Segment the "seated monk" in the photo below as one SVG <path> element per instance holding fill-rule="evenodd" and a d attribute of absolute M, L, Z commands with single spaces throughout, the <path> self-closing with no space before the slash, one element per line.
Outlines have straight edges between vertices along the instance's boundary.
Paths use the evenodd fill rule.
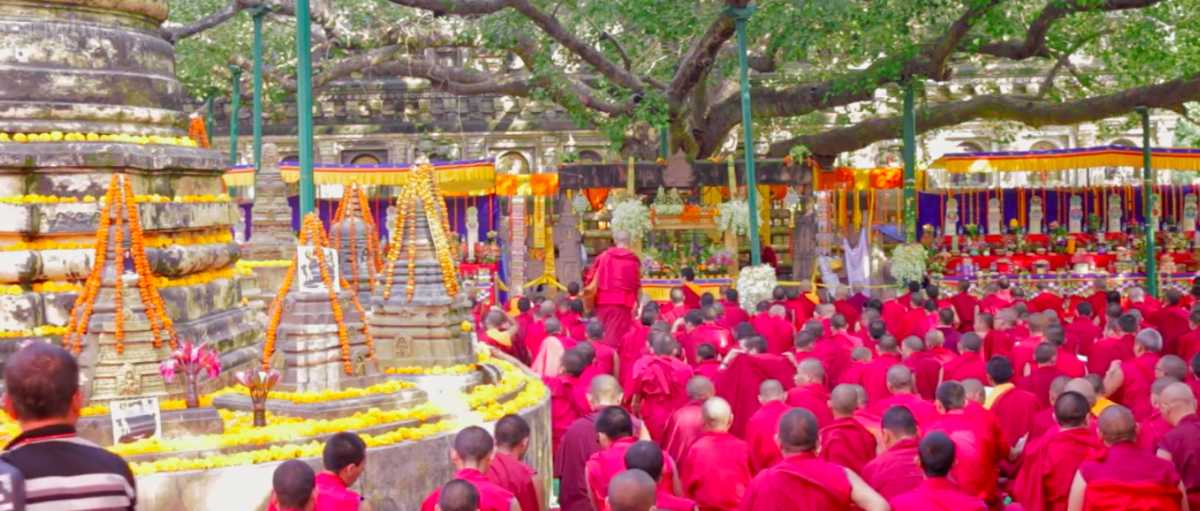
<path fill-rule="evenodd" d="M 697 507 L 696 502 L 682 497 L 678 497 L 664 490 L 661 485 L 666 457 L 658 445 L 650 441 L 640 441 L 635 443 L 625 452 L 624 461 L 626 469 L 635 469 L 644 471 L 659 484 L 656 490 L 656 496 L 654 509 L 660 511 L 695 511 Z"/>
<path fill-rule="evenodd" d="M 950 354 L 951 358 L 958 352 L 962 334 L 956 324 L 957 320 L 953 307 L 943 307 L 937 311 L 938 324 L 936 330 L 942 333 L 943 339 L 943 346 Z"/>
<path fill-rule="evenodd" d="M 862 385 L 868 395 L 868 402 L 873 402 L 885 399 L 891 395 L 887 387 L 887 372 L 893 365 L 902 364 L 899 351 L 899 347 L 894 337 L 887 335 L 880 340 L 877 346 L 878 354 L 863 367 L 861 381 L 855 383 Z"/>
<path fill-rule="evenodd" d="M 891 396 L 881 400 L 870 403 L 862 415 L 866 419 L 873 423 L 879 420 L 887 410 L 895 406 L 901 406 L 907 408 L 916 418 L 919 427 L 925 427 L 938 419 L 940 415 L 934 404 L 924 400 L 916 394 L 913 374 L 907 366 L 901 365 L 896 365 L 888 370 L 887 375 L 888 388 Z"/>
<path fill-rule="evenodd" d="M 752 317 L 750 322 L 756 331 L 766 339 L 769 353 L 781 354 L 789 350 L 793 344 L 794 329 L 792 325 L 786 318 L 787 310 L 781 305 L 771 305 L 766 308 L 766 313 L 760 312 Z"/>
<path fill-rule="evenodd" d="M 731 511 L 737 509 L 752 478 L 748 444 L 729 433 L 732 422 L 732 410 L 727 401 L 715 396 L 703 404 L 704 433 L 692 446 L 680 464 L 684 494 L 696 501 L 701 511 Z"/>
<path fill-rule="evenodd" d="M 1087 370 L 1086 363 L 1079 359 L 1075 351 L 1066 346 L 1067 338 L 1065 328 L 1058 324 L 1047 325 L 1044 334 L 1045 340 L 1053 345 L 1056 349 L 1057 354 L 1055 360 L 1058 370 L 1069 377 L 1081 377 L 1085 375 Z"/>
<path fill-rule="evenodd" d="M 454 475 L 454 479 L 467 481 L 477 489 L 479 496 L 478 511 L 520 511 L 521 507 L 513 493 L 490 481 L 486 475 L 493 456 L 494 442 L 487 430 L 477 426 L 469 426 L 456 434 L 450 452 L 450 458 L 457 471 Z M 438 505 L 441 489 L 437 489 L 421 503 L 420 511 L 434 511 Z"/>
<path fill-rule="evenodd" d="M 1197 415 L 1196 399 L 1189 386 L 1183 383 L 1173 383 L 1163 390 L 1159 400 L 1159 407 L 1163 416 L 1172 427 L 1158 443 L 1158 456 L 1173 463 L 1181 477 L 1187 496 L 1189 509 L 1200 509 L 1200 471 L 1197 467 L 1197 463 L 1200 459 L 1200 419 Z"/>
<path fill-rule="evenodd" d="M 850 363 L 851 352 L 856 348 L 861 341 L 846 332 L 847 324 L 843 316 L 835 313 L 829 320 L 830 335 L 819 337 L 814 345 L 812 354 L 821 361 L 823 366 L 827 368 L 829 381 L 841 381 L 842 375 Z M 812 330 L 815 331 L 815 324 Z"/>
<path fill-rule="evenodd" d="M 1114 401 L 1123 405 L 1130 409 L 1138 420 L 1145 420 L 1150 416 L 1153 410 L 1150 403 L 1150 387 L 1155 378 L 1155 371 L 1162 346 L 1162 336 L 1154 329 L 1148 328 L 1137 332 L 1133 349 L 1134 358 L 1118 363 L 1114 362 L 1104 376 L 1105 393 Z"/>
<path fill-rule="evenodd" d="M 1010 451 L 997 425 L 988 418 L 988 412 L 983 410 L 969 411 L 964 385 L 957 382 L 944 382 L 937 389 L 937 407 L 943 416 L 926 430 L 940 431 L 948 435 L 956 443 L 956 460 L 952 470 L 953 476 L 964 492 L 992 503 L 998 503 L 999 495 L 997 485 L 999 476 L 998 463 L 1008 458 Z"/>
<path fill-rule="evenodd" d="M 1120 405 L 1114 405 L 1105 409 L 1100 415 L 1098 422 L 1101 438 L 1109 449 L 1100 459 L 1082 462 L 1073 480 L 1069 496 L 1068 511 L 1116 511 L 1120 510 L 1173 511 L 1187 509 L 1186 493 L 1180 478 L 1171 462 L 1136 447 L 1136 422 L 1132 411 Z"/>
<path fill-rule="evenodd" d="M 754 336 L 742 340 L 740 349 L 731 351 L 727 357 L 716 382 L 718 395 L 727 400 L 734 408 L 734 423 L 732 431 L 736 436 L 744 433 L 749 419 L 759 406 L 756 395 L 760 382 L 770 379 L 778 381 L 786 388 L 790 388 L 794 382 L 795 367 L 784 357 L 766 352 L 766 342 L 762 337 Z"/>
<path fill-rule="evenodd" d="M 817 458 L 819 435 L 815 417 L 805 409 L 793 409 L 779 419 L 776 436 L 784 459 L 774 466 L 758 474 L 750 484 L 739 508 L 742 511 L 790 510 L 799 511 L 848 511 L 856 508 L 865 511 L 887 511 L 889 507 L 886 501 L 854 472 L 844 467 Z"/>
<path fill-rule="evenodd" d="M 857 347 L 851 353 L 850 365 L 843 373 L 841 379 L 838 383 L 852 383 L 861 385 L 863 371 L 870 362 L 872 357 L 871 350 L 865 347 Z"/>
<path fill-rule="evenodd" d="M 687 450 L 695 440 L 703 433 L 704 427 L 701 408 L 703 403 L 715 395 L 715 390 L 712 381 L 702 376 L 694 376 L 687 382 L 687 391 L 689 402 L 674 412 L 666 424 L 663 441 L 666 450 L 673 459 L 682 460 Z"/>
<path fill-rule="evenodd" d="M 920 464 L 926 478 L 917 488 L 892 499 L 891 504 L 893 511 L 986 511 L 989 507 L 978 497 L 965 493 L 954 483 L 949 480 L 948 476 L 955 463 L 956 453 L 956 444 L 943 432 L 931 432 L 922 439 L 918 448 Z"/>
<path fill-rule="evenodd" d="M 522 511 L 545 511 L 545 500 L 542 496 L 541 484 L 535 484 L 536 471 L 521 461 L 529 447 L 531 430 L 527 421 L 519 415 L 511 414 L 501 418 L 495 425 L 495 434 L 496 450 L 486 476 L 490 481 L 513 493 Z"/>
<path fill-rule="evenodd" d="M 975 332 L 969 332 L 962 335 L 959 342 L 959 348 L 960 354 L 943 366 L 943 381 L 960 381 L 971 378 L 983 381 L 987 380 L 986 362 L 982 357 L 982 340 Z"/>
<path fill-rule="evenodd" d="M 1066 391 L 1059 395 L 1051 409 L 1058 424 L 1058 431 L 1048 434 L 1038 441 L 1031 441 L 1025 450 L 1023 462 L 1014 484 L 1012 492 L 1015 500 L 1021 503 L 1026 511 L 1061 511 L 1067 509 L 1071 485 L 1079 466 L 1085 461 L 1098 459 L 1104 454 L 1106 447 L 1088 426 L 1090 406 L 1086 398 L 1078 392 Z"/>
<path fill-rule="evenodd" d="M 653 353 L 638 360 L 634 365 L 633 386 L 630 390 L 632 397 L 632 409 L 644 419 L 652 438 L 662 438 L 667 421 L 674 412 L 686 403 L 686 384 L 693 374 L 692 368 L 677 357 L 679 350 L 678 345 L 669 335 L 660 333 L 651 333 Z"/>
<path fill-rule="evenodd" d="M 956 358 L 957 354 L 949 349 L 945 345 L 945 334 L 940 330 L 929 330 L 924 337 L 925 352 L 942 366 Z M 951 331 L 957 335 L 957 331 L 951 329 Z M 948 311 L 950 309 L 943 309 Z"/>
<path fill-rule="evenodd" d="M 684 303 L 684 292 L 682 288 L 672 288 L 669 292 L 669 302 L 661 306 L 659 318 L 670 326 L 673 332 L 679 323 L 690 310 Z"/>
<path fill-rule="evenodd" d="M 833 423 L 833 417 L 829 407 L 829 393 L 824 383 L 825 379 L 825 373 L 820 361 L 814 358 L 803 360 L 798 366 L 795 378 L 796 386 L 787 392 L 786 404 L 790 407 L 797 408 L 804 408 L 812 412 L 817 419 L 819 427 L 823 428 Z"/>
<path fill-rule="evenodd" d="M 1108 371 L 1114 361 L 1125 361 L 1133 358 L 1134 335 L 1138 327 L 1138 320 L 1133 314 L 1121 314 L 1119 306 L 1115 304 L 1111 306 L 1116 309 L 1118 315 L 1115 320 L 1109 320 L 1104 331 L 1104 336 L 1093 344 L 1087 363 L 1088 373 L 1103 375 Z"/>
<path fill-rule="evenodd" d="M 876 438 L 853 416 L 859 408 L 859 391 L 857 385 L 841 384 L 832 390 L 830 400 L 830 406 L 834 419 L 832 424 L 820 429 L 820 445 L 819 458 L 843 466 L 856 473 L 861 472 L 863 466 L 876 456 Z"/>
<path fill-rule="evenodd" d="M 699 376 L 703 376 L 714 382 L 716 381 L 721 368 L 721 360 L 718 359 L 718 355 L 715 347 L 710 344 L 700 344 L 697 348 L 697 363 L 694 367 L 694 373 Z"/>
<path fill-rule="evenodd" d="M 918 394 L 924 399 L 933 400 L 937 385 L 941 382 L 942 366 L 925 349 L 925 344 L 919 337 L 911 336 L 904 339 L 901 345 L 901 353 L 903 357 L 903 363 L 912 370 Z"/>
<path fill-rule="evenodd" d="M 882 415 L 880 440 L 885 451 L 865 465 L 862 472 L 863 479 L 886 499 L 891 499 L 899 495 L 917 488 L 924 478 L 917 461 L 918 434 L 917 423 L 911 411 L 903 406 L 893 406 Z"/>
<path fill-rule="evenodd" d="M 1029 434 L 1027 439 L 1026 446 L 1030 446 L 1041 437 L 1052 430 L 1057 431 L 1058 427 L 1058 423 L 1056 419 L 1054 406 L 1040 411 L 1035 414 L 1031 422 Z M 1053 403 L 1066 391 L 1066 387 L 1071 378 L 1064 376 L 1060 376 L 1051 382 L 1048 392 L 1049 402 Z M 1088 404 L 1089 410 L 1091 405 Z"/>
<path fill-rule="evenodd" d="M 984 405 L 998 421 L 1003 435 L 1002 441 L 1006 451 L 1030 431 L 1034 414 L 1039 410 L 1039 398 L 1030 392 L 1016 387 L 1012 383 L 1013 367 L 1005 356 L 997 356 L 988 361 L 988 379 L 993 389 Z"/>
<path fill-rule="evenodd" d="M 1161 413 L 1160 409 L 1162 392 L 1169 386 L 1180 381 L 1174 377 L 1164 376 L 1155 380 L 1151 387 L 1151 404 L 1154 410 L 1149 418 L 1139 422 L 1137 444 L 1149 452 L 1157 452 L 1159 443 L 1163 436 L 1172 429 L 1172 426 Z"/>
<path fill-rule="evenodd" d="M 634 435 L 634 422 L 628 412 L 616 405 L 602 410 L 595 422 L 595 430 L 600 447 L 599 451 L 592 454 L 586 464 L 586 481 L 589 498 L 595 510 L 603 510 L 608 485 L 614 475 L 626 469 L 625 462 L 625 454 L 638 440 Z M 672 460 L 668 460 L 664 466 L 664 477 L 659 482 L 659 487 L 672 494 L 681 494 L 676 470 Z"/>
<path fill-rule="evenodd" d="M 761 406 L 751 417 L 747 424 L 745 438 L 750 448 L 750 461 L 753 472 L 757 473 L 770 467 L 782 459 L 780 448 L 775 440 L 775 431 L 781 418 L 790 408 L 785 402 L 786 394 L 782 385 L 777 380 L 766 380 L 760 386 L 758 398 Z"/>
<path fill-rule="evenodd" d="M 716 324 L 716 307 L 710 306 L 700 310 L 689 312 L 685 318 L 687 333 L 678 338 L 685 354 L 685 360 L 693 366 L 697 364 L 696 348 L 701 344 L 709 344 L 717 348 L 719 353 L 727 353 L 734 348 L 733 335 L 728 329 Z"/>
<path fill-rule="evenodd" d="M 723 316 L 721 320 L 721 325 L 730 330 L 731 330 L 741 323 L 750 321 L 750 316 L 741 306 L 739 300 L 739 295 L 736 289 L 730 288 L 724 290 L 723 295 L 724 298 L 720 301 L 723 311 Z"/>
<path fill-rule="evenodd" d="M 1049 407 L 1051 403 L 1041 399 L 1048 395 L 1049 387 L 1052 381 L 1061 376 L 1066 376 L 1058 367 L 1057 362 L 1058 350 L 1054 345 L 1048 342 L 1042 342 L 1035 348 L 1034 361 L 1035 366 L 1025 378 L 1021 379 L 1018 386 L 1034 395 L 1037 399 L 1037 409 L 1041 410 Z"/>
<path fill-rule="evenodd" d="M 1097 325 L 1096 310 L 1090 302 L 1082 301 L 1075 306 L 1076 312 L 1075 318 L 1065 326 L 1066 342 L 1064 346 L 1069 352 L 1086 356 L 1090 356 L 1091 349 L 1095 342 L 1102 334 L 1102 329 Z"/>

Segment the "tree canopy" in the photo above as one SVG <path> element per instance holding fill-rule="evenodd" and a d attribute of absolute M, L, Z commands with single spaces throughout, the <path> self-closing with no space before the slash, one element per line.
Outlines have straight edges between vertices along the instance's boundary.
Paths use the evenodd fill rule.
<path fill-rule="evenodd" d="M 1035 75 L 1036 88 L 1007 89 L 998 85 L 976 87 L 922 103 L 917 113 L 920 133 L 976 120 L 1014 121 L 1033 126 L 1073 124 L 1128 114 L 1140 105 L 1188 114 L 1186 104 L 1200 100 L 1200 0 L 756 0 L 748 25 L 754 120 L 774 137 L 766 151 L 778 157 L 801 145 L 819 155 L 834 155 L 898 137 L 900 129 L 896 105 L 899 87 L 911 81 L 924 91 L 957 77 L 986 75 L 999 69 Z M 595 126 L 619 141 L 636 125 L 669 126 L 672 145 L 700 158 L 722 151 L 741 122 L 734 15 L 751 0 L 313 0 L 315 87 L 362 75 L 426 79 L 436 88 L 461 95 L 500 94 L 557 102 L 583 125 Z M 229 64 L 250 70 L 251 22 L 247 9 L 268 6 L 265 61 L 270 98 L 279 101 L 294 89 L 294 0 L 172 0 L 165 36 L 178 45 L 180 77 L 195 97 L 229 94 Z M 467 48 L 468 59 L 459 66 L 437 58 L 437 48 Z"/>

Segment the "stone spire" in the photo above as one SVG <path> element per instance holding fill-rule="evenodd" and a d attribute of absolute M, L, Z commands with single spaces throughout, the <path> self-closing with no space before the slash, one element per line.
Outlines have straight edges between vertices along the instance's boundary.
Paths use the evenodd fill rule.
<path fill-rule="evenodd" d="M 380 251 L 380 241 L 376 225 L 372 217 L 365 190 L 353 184 L 344 186 L 344 194 L 330 229 L 331 245 L 338 250 L 339 267 L 344 279 L 358 294 L 363 304 L 369 304 L 376 285 L 375 281 L 382 258 Z"/>
<path fill-rule="evenodd" d="M 251 238 L 245 250 L 245 256 L 252 260 L 279 260 L 290 259 L 294 254 L 296 242 L 292 227 L 292 211 L 288 202 L 287 187 L 280 174 L 278 148 L 273 144 L 265 144 L 262 151 L 263 163 L 260 171 L 255 174 L 255 194 L 251 216 Z"/>

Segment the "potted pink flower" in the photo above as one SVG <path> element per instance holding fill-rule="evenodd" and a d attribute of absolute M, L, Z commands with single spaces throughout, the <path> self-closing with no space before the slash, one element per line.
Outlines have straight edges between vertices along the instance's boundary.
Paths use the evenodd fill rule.
<path fill-rule="evenodd" d="M 253 416 L 253 426 L 262 427 L 266 425 L 265 414 L 266 410 L 265 406 L 269 392 L 280 378 L 280 373 L 272 368 L 268 370 L 248 370 L 235 373 L 235 380 L 248 389 L 251 397 Z"/>
<path fill-rule="evenodd" d="M 204 343 L 196 344 L 185 340 L 160 366 L 160 372 L 168 383 L 173 382 L 177 374 L 182 374 L 185 393 L 185 400 L 187 408 L 195 408 L 199 407 L 198 390 L 201 379 L 215 379 L 221 374 L 221 366 L 218 353 Z"/>

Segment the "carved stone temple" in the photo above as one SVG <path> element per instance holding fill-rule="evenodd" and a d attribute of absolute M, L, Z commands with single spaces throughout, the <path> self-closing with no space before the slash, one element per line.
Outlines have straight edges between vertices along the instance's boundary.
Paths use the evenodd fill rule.
<path fill-rule="evenodd" d="M 325 287 L 306 286 L 297 280 L 290 288 L 282 304 L 283 310 L 277 332 L 276 349 L 282 356 L 282 369 L 281 389 L 296 392 L 315 392 L 346 387 L 357 378 L 366 374 L 368 349 L 362 327 L 365 320 L 357 311 L 352 301 L 353 290 L 341 288 L 334 294 L 342 312 L 349 350 L 350 373 L 346 371 L 338 325 L 335 319 L 329 292 Z M 304 272 L 298 268 L 297 275 Z"/>

